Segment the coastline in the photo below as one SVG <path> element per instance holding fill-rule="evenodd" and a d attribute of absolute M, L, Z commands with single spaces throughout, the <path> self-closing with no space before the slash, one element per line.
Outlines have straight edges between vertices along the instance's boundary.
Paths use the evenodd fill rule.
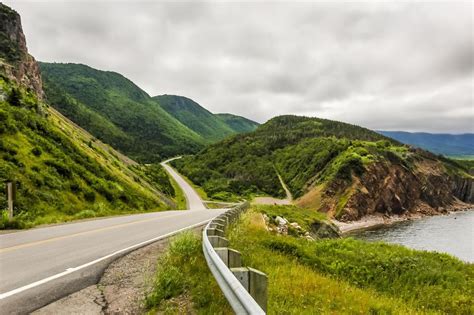
<path fill-rule="evenodd" d="M 372 228 L 384 226 L 389 226 L 395 223 L 400 222 L 418 219 L 429 216 L 444 215 L 455 212 L 473 210 L 474 208 L 474 204 L 469 204 L 460 201 L 440 210 L 436 210 L 430 207 L 431 211 L 425 211 L 428 209 L 424 206 L 420 207 L 417 211 L 407 213 L 400 215 L 393 215 L 389 216 L 385 214 L 378 214 L 368 215 L 356 221 L 344 222 L 333 219 L 330 221 L 338 227 L 342 235 L 345 235 L 351 232 Z"/>

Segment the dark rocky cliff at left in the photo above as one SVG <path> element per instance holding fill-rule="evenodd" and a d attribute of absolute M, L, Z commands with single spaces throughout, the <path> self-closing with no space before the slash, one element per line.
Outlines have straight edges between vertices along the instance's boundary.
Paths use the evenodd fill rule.
<path fill-rule="evenodd" d="M 42 81 L 39 67 L 34 57 L 29 54 L 27 49 L 25 37 L 22 28 L 20 15 L 15 11 L 8 7 L 0 3 L 0 72 L 8 78 L 27 88 L 35 93 L 39 99 L 43 99 L 44 95 L 42 88 Z"/>

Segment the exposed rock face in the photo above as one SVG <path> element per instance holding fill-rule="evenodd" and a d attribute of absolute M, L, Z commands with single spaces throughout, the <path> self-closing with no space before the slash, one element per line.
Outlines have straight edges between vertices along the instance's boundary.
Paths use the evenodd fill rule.
<path fill-rule="evenodd" d="M 452 190 L 456 197 L 462 201 L 469 203 L 474 203 L 474 180 L 462 178 L 457 176 L 452 184 Z"/>
<path fill-rule="evenodd" d="M 0 74 L 35 92 L 40 99 L 43 99 L 44 95 L 42 88 L 42 81 L 39 67 L 36 61 L 32 56 L 28 54 L 25 37 L 22 30 L 21 21 L 19 14 L 4 4 L 0 3 Z"/>
<path fill-rule="evenodd" d="M 415 163 L 414 168 L 410 169 L 403 165 L 392 163 L 376 163 L 368 167 L 364 175 L 354 181 L 351 188 L 353 191 L 339 215 L 340 221 L 347 221 L 358 220 L 364 216 L 379 213 L 389 215 L 395 214 L 400 215 L 412 213 L 431 214 L 446 212 L 452 206 L 462 201 L 473 203 L 473 179 L 464 178 L 448 175 L 442 163 L 432 160 L 425 159 Z"/>

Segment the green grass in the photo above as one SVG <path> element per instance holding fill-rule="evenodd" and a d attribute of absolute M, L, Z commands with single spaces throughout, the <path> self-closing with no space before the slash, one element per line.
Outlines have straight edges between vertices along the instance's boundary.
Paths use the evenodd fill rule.
<path fill-rule="evenodd" d="M 181 188 L 175 180 L 170 176 L 168 176 L 170 182 L 174 190 L 175 194 L 174 199 L 177 205 L 177 209 L 179 210 L 183 210 L 187 209 L 187 202 L 184 193 Z"/>
<path fill-rule="evenodd" d="M 230 307 L 207 266 L 202 250 L 202 245 L 200 237 L 191 232 L 185 232 L 176 237 L 170 244 L 165 255 L 159 258 L 158 267 L 154 281 L 153 289 L 146 298 L 145 302 L 150 314 L 180 314 L 184 313 L 199 314 L 232 314 Z"/>
<path fill-rule="evenodd" d="M 300 207 L 289 205 L 254 205 L 253 208 L 257 212 L 266 214 L 268 217 L 273 218 L 277 216 L 283 217 L 290 222 L 297 222 L 300 226 L 306 230 L 310 230 L 313 223 L 317 221 L 326 220 L 327 218 L 325 214 L 308 209 L 298 208 Z"/>
<path fill-rule="evenodd" d="M 6 182 L 15 181 L 17 186 L 17 198 L 14 204 L 14 219 L 10 221 L 1 220 L 0 228 L 26 228 L 42 224 L 55 223 L 85 218 L 120 214 L 162 210 L 167 208 L 161 196 L 141 183 L 139 175 L 130 170 L 112 149 L 98 142 L 83 130 L 77 128 L 62 116 L 38 101 L 34 95 L 6 79 L 0 79 L 0 93 L 6 96 L 6 100 L 0 101 L 0 184 L 3 188 Z M 6 197 L 4 189 L 0 189 L 0 209 L 6 209 Z"/>
<path fill-rule="evenodd" d="M 399 314 L 422 313 L 472 314 L 474 307 L 472 300 L 474 292 L 474 267 L 448 255 L 407 249 L 401 246 L 378 243 L 368 243 L 351 239 L 343 239 L 308 241 L 304 239 L 278 235 L 266 231 L 260 212 L 266 212 L 258 208 L 254 208 L 243 216 L 240 222 L 232 228 L 228 236 L 231 246 L 242 252 L 244 264 L 265 272 L 269 277 L 269 314 L 312 314 L 316 313 L 351 314 Z M 274 208 L 274 214 L 279 209 Z"/>

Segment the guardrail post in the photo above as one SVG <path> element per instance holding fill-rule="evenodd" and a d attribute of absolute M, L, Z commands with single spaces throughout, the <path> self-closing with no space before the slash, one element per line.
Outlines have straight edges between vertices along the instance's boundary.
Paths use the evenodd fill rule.
<path fill-rule="evenodd" d="M 217 247 L 228 247 L 229 243 L 228 239 L 225 238 L 220 236 L 208 236 L 209 241 L 212 247 L 216 248 Z"/>
<path fill-rule="evenodd" d="M 223 219 L 218 217 L 219 218 L 217 218 L 213 220 L 212 219 L 212 223 L 219 224 L 225 227 L 226 225 L 227 227 L 227 223 L 226 220 Z"/>
<path fill-rule="evenodd" d="M 225 263 L 228 268 L 237 268 L 242 266 L 241 257 L 241 256 L 240 252 L 230 248 L 214 248 L 214 249 L 223 262 Z"/>
<path fill-rule="evenodd" d="M 224 237 L 225 235 L 223 230 L 216 228 L 210 228 L 206 230 L 208 236 L 220 236 Z"/>
<path fill-rule="evenodd" d="M 12 182 L 8 182 L 6 186 L 7 194 L 8 211 L 8 215 L 10 220 L 13 219 L 13 205 L 15 197 L 16 191 L 16 185 Z"/>
<path fill-rule="evenodd" d="M 231 268 L 231 270 L 236 277 L 241 283 L 244 287 L 265 312 L 267 311 L 267 292 L 268 278 L 266 274 L 258 270 L 248 267 L 242 267 L 240 268 Z"/>
<path fill-rule="evenodd" d="M 217 223 L 211 222 L 209 226 L 209 228 L 215 228 L 219 229 L 223 231 L 225 230 L 225 226 L 219 223 Z"/>

